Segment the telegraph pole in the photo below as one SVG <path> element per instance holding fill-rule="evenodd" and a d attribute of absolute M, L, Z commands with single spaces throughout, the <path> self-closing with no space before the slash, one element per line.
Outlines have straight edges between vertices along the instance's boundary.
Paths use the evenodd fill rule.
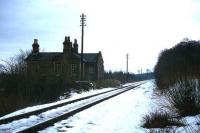
<path fill-rule="evenodd" d="M 127 52 L 126 57 L 126 73 L 127 73 L 126 77 L 126 81 L 128 81 L 128 62 L 129 56 Z"/>
<path fill-rule="evenodd" d="M 84 32 L 84 26 L 86 26 L 85 22 L 86 20 L 86 15 L 82 14 L 81 16 L 80 14 L 81 21 L 80 19 L 81 24 L 80 25 L 82 28 L 81 43 L 81 80 L 83 80 L 83 46 Z"/>

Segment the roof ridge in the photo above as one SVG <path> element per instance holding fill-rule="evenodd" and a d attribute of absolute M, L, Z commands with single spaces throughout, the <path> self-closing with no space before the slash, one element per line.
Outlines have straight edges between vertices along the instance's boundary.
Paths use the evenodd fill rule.
<path fill-rule="evenodd" d="M 85 54 L 99 54 L 97 53 L 82 53 Z M 79 54 L 81 54 L 80 52 Z"/>
<path fill-rule="evenodd" d="M 41 53 L 64 53 L 62 52 L 38 52 Z"/>

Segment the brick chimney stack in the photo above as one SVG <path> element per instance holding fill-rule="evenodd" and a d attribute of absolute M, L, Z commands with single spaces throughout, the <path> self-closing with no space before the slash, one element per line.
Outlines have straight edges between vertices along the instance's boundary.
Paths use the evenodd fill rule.
<path fill-rule="evenodd" d="M 68 54 L 66 55 L 71 55 L 72 53 L 72 42 L 70 42 L 70 37 L 65 37 L 65 39 L 63 43 L 63 53 Z"/>
<path fill-rule="evenodd" d="M 33 53 L 35 54 L 39 53 L 39 48 L 38 39 L 34 39 L 34 43 L 32 45 L 32 49 L 33 47 L 32 52 Z"/>
<path fill-rule="evenodd" d="M 77 54 L 78 54 L 78 48 L 77 39 L 74 39 L 74 44 L 73 45 L 74 49 L 74 53 Z"/>

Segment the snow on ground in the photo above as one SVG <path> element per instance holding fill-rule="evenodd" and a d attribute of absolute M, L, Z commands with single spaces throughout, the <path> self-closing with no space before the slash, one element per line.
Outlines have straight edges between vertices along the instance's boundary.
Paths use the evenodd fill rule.
<path fill-rule="evenodd" d="M 68 112 L 71 112 L 72 110 L 76 110 L 76 109 L 94 102 L 99 100 L 101 99 L 117 93 L 123 91 L 123 89 L 118 89 L 104 94 L 89 98 L 90 99 L 83 100 L 73 103 L 65 105 L 66 106 L 59 107 L 55 109 L 49 110 L 38 115 L 33 115 L 27 118 L 22 119 L 11 122 L 12 123 L 4 124 L 0 125 L 0 132 L 17 132 L 22 130 L 26 128 L 50 119 L 53 118 L 54 118 Z"/>
<path fill-rule="evenodd" d="M 185 133 L 198 133 L 200 131 L 199 128 L 200 130 L 199 126 L 200 122 L 199 124 L 200 120 L 200 115 L 195 115 L 197 116 L 190 116 L 184 117 L 180 120 L 186 124 L 186 126 L 184 127 L 180 127 L 176 128 L 175 132 L 176 131 L 178 133 L 178 132 Z"/>
<path fill-rule="evenodd" d="M 146 130 L 145 129 L 141 127 L 143 116 L 151 111 L 155 110 L 158 108 L 155 104 L 154 100 L 152 98 L 154 82 L 155 81 L 151 80 L 146 83 L 134 89 L 117 96 L 113 98 L 96 105 L 73 116 L 65 120 L 55 123 L 54 126 L 48 128 L 43 131 L 39 131 L 42 133 L 62 132 L 77 133 L 141 133 L 146 132 Z"/>
<path fill-rule="evenodd" d="M 115 88 L 110 87 L 108 88 L 99 89 L 95 90 L 91 90 L 87 92 L 83 92 L 79 94 L 74 92 L 71 93 L 70 96 L 71 94 L 70 98 L 66 99 L 51 103 L 39 105 L 25 108 L 14 112 L 6 115 L 2 117 L 0 117 L 0 119 L 2 119 L 10 117 L 21 114 L 26 113 L 32 111 L 38 110 L 46 107 L 52 106 L 57 104 L 62 103 L 76 99 L 92 95 L 107 91 L 115 89 Z M 136 83 L 131 83 L 123 85 L 123 86 L 127 86 L 131 84 L 137 84 L 142 82 L 134 82 Z"/>
<path fill-rule="evenodd" d="M 146 83 L 136 88 L 112 98 L 94 106 L 75 115 L 59 122 L 55 123 L 54 126 L 49 127 L 39 133 L 54 133 L 58 132 L 81 133 L 142 133 L 150 131 L 141 127 L 143 121 L 143 117 L 151 112 L 155 112 L 157 110 L 166 110 L 159 103 L 165 103 L 165 99 L 163 96 L 159 96 L 154 93 L 154 80 L 148 80 Z M 56 104 L 68 101 L 82 97 L 110 90 L 115 88 L 105 88 L 100 90 L 92 90 L 92 91 L 79 94 L 74 94 L 71 98 L 52 103 L 48 104 L 40 105 L 23 109 L 3 117 L 8 117 L 30 111 L 35 110 Z M 195 116 L 191 116 L 185 117 L 181 119 L 186 125 L 186 127 L 172 127 L 176 133 L 197 132 L 199 129 L 200 115 Z M 30 116 L 32 117 L 29 119 L 36 120 L 36 116 Z M 130 83 L 124 85 L 125 86 L 130 85 Z M 22 121 L 27 122 L 27 121 L 22 119 Z M 47 114 L 52 112 L 48 111 Z M 131 83 L 132 84 L 138 84 L 136 83 Z M 12 124 L 16 124 L 15 122 Z M 31 122 L 34 123 L 34 121 Z M 12 125 L 9 126 L 12 127 Z"/>
<path fill-rule="evenodd" d="M 88 92 L 84 92 L 80 94 L 73 92 L 71 93 L 71 97 L 67 99 L 58 101 L 56 102 L 45 104 L 34 106 L 25 108 L 14 112 L 4 116 L 0 118 L 0 119 L 4 119 L 5 118 L 10 117 L 21 114 L 26 113 L 32 111 L 33 111 L 47 107 L 52 106 L 57 104 L 62 103 L 76 99 L 84 97 L 91 95 L 92 95 L 103 92 L 108 91 L 113 89 L 115 88 L 103 88 L 105 89 L 95 90 L 91 90 Z"/>

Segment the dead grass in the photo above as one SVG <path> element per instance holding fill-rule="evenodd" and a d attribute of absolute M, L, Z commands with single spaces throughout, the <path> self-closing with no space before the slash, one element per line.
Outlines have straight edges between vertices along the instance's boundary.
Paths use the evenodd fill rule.
<path fill-rule="evenodd" d="M 168 113 L 164 112 L 153 112 L 155 113 L 150 113 L 150 114 L 145 116 L 144 118 L 143 116 L 144 125 L 143 123 L 142 127 L 150 129 L 151 128 L 165 128 L 171 126 L 183 126 L 185 125 L 178 120 L 173 118 L 171 118 L 171 117 Z"/>

